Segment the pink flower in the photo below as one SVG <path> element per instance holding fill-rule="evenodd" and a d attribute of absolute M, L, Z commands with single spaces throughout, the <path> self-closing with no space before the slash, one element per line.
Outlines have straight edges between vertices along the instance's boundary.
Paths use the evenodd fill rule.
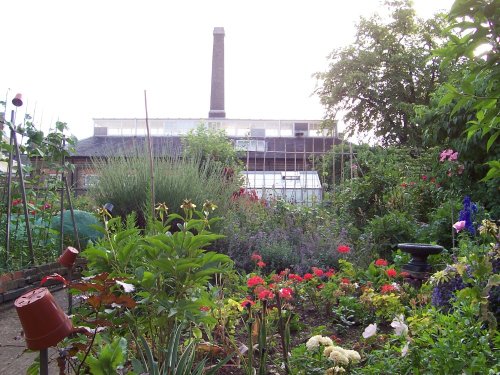
<path fill-rule="evenodd" d="M 421 178 L 422 180 L 426 181 L 428 177 L 426 175 L 422 175 Z"/>
<path fill-rule="evenodd" d="M 339 253 L 349 253 L 350 251 L 350 247 L 345 245 L 339 245 L 337 250 L 338 250 Z"/>
<path fill-rule="evenodd" d="M 260 261 L 255 264 L 260 268 L 262 268 L 266 266 L 266 263 L 262 261 Z"/>
<path fill-rule="evenodd" d="M 255 277 L 251 277 L 247 282 L 247 286 L 249 287 L 253 287 L 257 285 L 262 285 L 264 284 L 264 280 L 261 277 L 257 276 L 253 276 Z"/>
<path fill-rule="evenodd" d="M 259 262 L 257 261 L 262 261 L 262 259 L 261 255 L 258 254 L 258 253 L 254 253 L 251 255 L 251 259 L 254 261 Z"/>
<path fill-rule="evenodd" d="M 444 162 L 446 160 L 452 155 L 454 151 L 452 149 L 448 149 L 443 151 L 440 153 L 440 162 Z"/>
<path fill-rule="evenodd" d="M 455 152 L 451 154 L 448 159 L 450 161 L 454 161 L 458 159 L 458 152 Z"/>
<path fill-rule="evenodd" d="M 388 265 L 388 261 L 384 259 L 378 259 L 375 261 L 375 265 L 378 266 L 383 267 L 381 266 L 386 266 Z"/>
<path fill-rule="evenodd" d="M 453 228 L 458 232 L 459 232 L 465 228 L 466 222 L 467 221 L 459 221 L 454 224 L 453 223 Z"/>

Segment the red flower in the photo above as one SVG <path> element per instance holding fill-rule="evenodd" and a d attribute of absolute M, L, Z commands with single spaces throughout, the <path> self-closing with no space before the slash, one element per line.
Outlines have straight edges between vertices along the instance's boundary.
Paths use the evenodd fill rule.
<path fill-rule="evenodd" d="M 428 177 L 426 175 L 422 175 L 421 178 L 422 180 L 426 181 Z"/>
<path fill-rule="evenodd" d="M 285 287 L 280 290 L 279 293 L 280 298 L 287 300 L 288 300 L 292 299 L 292 295 L 293 291 L 291 288 Z"/>
<path fill-rule="evenodd" d="M 317 277 L 319 277 L 323 276 L 324 272 L 324 271 L 316 267 L 312 267 L 312 269 L 314 273 Z"/>
<path fill-rule="evenodd" d="M 243 301 L 242 300 L 241 305 L 242 307 L 246 307 L 250 308 L 251 306 L 255 304 L 255 302 L 250 299 L 247 299 Z"/>
<path fill-rule="evenodd" d="M 201 306 L 200 309 L 200 311 L 206 312 L 210 311 L 210 307 L 208 306 Z"/>
<path fill-rule="evenodd" d="M 271 277 L 272 281 L 277 282 L 278 282 L 282 281 L 282 277 L 280 275 L 274 274 Z"/>
<path fill-rule="evenodd" d="M 326 272 L 325 271 L 324 275 L 329 278 L 335 275 L 335 270 L 331 268 Z"/>
<path fill-rule="evenodd" d="M 386 272 L 388 276 L 392 278 L 392 277 L 396 277 L 397 275 L 397 271 L 393 268 L 391 268 L 386 271 Z"/>
<path fill-rule="evenodd" d="M 260 268 L 262 268 L 266 266 L 266 263 L 262 261 L 258 261 L 256 265 Z"/>
<path fill-rule="evenodd" d="M 261 255 L 258 254 L 258 253 L 254 253 L 251 255 L 251 259 L 254 261 L 259 262 L 257 261 L 262 261 L 262 259 Z"/>
<path fill-rule="evenodd" d="M 249 287 L 253 287 L 260 284 L 261 285 L 265 284 L 264 283 L 264 281 L 261 277 L 257 276 L 253 276 L 255 277 L 251 277 L 247 282 L 247 286 Z"/>
<path fill-rule="evenodd" d="M 22 200 L 20 199 L 15 199 L 14 201 L 13 199 L 12 206 L 16 206 L 22 203 Z"/>
<path fill-rule="evenodd" d="M 349 284 L 350 282 L 351 281 L 347 278 L 342 278 L 341 281 L 341 283 L 345 284 Z"/>
<path fill-rule="evenodd" d="M 323 282 L 321 285 L 320 283 L 317 287 L 317 289 L 323 289 L 325 285 L 324 284 Z"/>
<path fill-rule="evenodd" d="M 285 269 L 281 271 L 280 271 L 279 275 L 281 276 L 285 276 L 289 274 L 290 270 L 290 269 L 287 268 Z"/>
<path fill-rule="evenodd" d="M 49 203 L 45 203 L 42 207 L 41 209 L 44 210 L 51 209 L 51 204 Z"/>
<path fill-rule="evenodd" d="M 405 188 L 409 185 L 407 183 L 403 182 L 403 184 L 402 182 L 400 186 L 404 188 Z"/>
<path fill-rule="evenodd" d="M 330 338 L 335 342 L 338 344 L 339 344 L 343 341 L 340 338 L 334 335 L 331 335 Z"/>
<path fill-rule="evenodd" d="M 375 261 L 375 265 L 378 266 L 386 266 L 388 265 L 388 261 L 384 259 L 378 259 Z"/>
<path fill-rule="evenodd" d="M 350 251 L 350 247 L 345 245 L 339 245 L 337 250 L 338 250 L 339 253 L 349 253 Z"/>
<path fill-rule="evenodd" d="M 273 299 L 274 298 L 274 294 L 269 290 L 265 289 L 258 293 L 258 298 L 262 300 L 266 299 L 267 300 Z"/>
<path fill-rule="evenodd" d="M 306 280 L 311 280 L 314 276 L 310 273 L 306 273 L 305 275 L 304 273 L 303 280 L 308 281 Z"/>
<path fill-rule="evenodd" d="M 406 278 L 410 276 L 411 275 L 407 272 L 405 271 L 401 271 L 403 272 L 400 272 L 399 276 L 403 277 L 401 278 Z"/>
<path fill-rule="evenodd" d="M 389 293 L 395 291 L 397 291 L 397 288 L 394 286 L 390 284 L 383 284 L 381 288 L 381 293 L 384 294 Z"/>
<path fill-rule="evenodd" d="M 303 280 L 304 279 L 300 276 L 296 274 L 290 273 L 288 277 L 289 277 L 290 280 L 294 280 L 298 282 L 302 282 Z"/>

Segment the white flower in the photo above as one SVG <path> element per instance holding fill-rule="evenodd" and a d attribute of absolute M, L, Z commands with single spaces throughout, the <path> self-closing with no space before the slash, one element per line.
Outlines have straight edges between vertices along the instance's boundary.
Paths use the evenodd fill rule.
<path fill-rule="evenodd" d="M 361 359 L 360 355 L 357 351 L 353 350 L 345 350 L 346 353 L 348 358 L 352 363 L 356 363 L 360 361 Z"/>
<path fill-rule="evenodd" d="M 325 357 L 329 357 L 330 353 L 333 351 L 334 347 L 335 346 L 328 346 L 324 349 L 323 353 Z"/>
<path fill-rule="evenodd" d="M 405 345 L 402 349 L 401 354 L 402 357 L 405 357 L 407 355 L 409 348 L 409 341 L 407 341 Z"/>
<path fill-rule="evenodd" d="M 319 340 L 319 343 L 324 346 L 332 346 L 333 344 L 333 342 L 331 338 L 323 336 L 321 336 Z"/>
<path fill-rule="evenodd" d="M 319 347 L 321 335 L 317 335 L 312 337 L 306 342 L 306 346 L 309 351 L 311 351 L 318 347 Z"/>
<path fill-rule="evenodd" d="M 126 293 L 133 292 L 135 289 L 134 285 L 122 282 L 118 280 L 116 280 L 116 283 L 121 286 L 122 286 L 124 290 Z"/>
<path fill-rule="evenodd" d="M 404 317 L 401 313 L 400 315 L 395 317 L 392 322 L 391 325 L 395 330 L 395 334 L 399 336 L 408 334 L 408 327 L 404 322 Z"/>
<path fill-rule="evenodd" d="M 326 371 L 325 375 L 335 375 L 343 373 L 345 373 L 346 370 L 342 367 L 336 366 L 331 368 L 330 368 Z"/>
<path fill-rule="evenodd" d="M 356 288 L 354 289 L 358 289 L 359 288 L 359 284 L 358 283 L 354 283 L 353 286 Z"/>
<path fill-rule="evenodd" d="M 374 335 L 376 335 L 375 334 L 377 330 L 377 324 L 375 323 L 368 325 L 365 329 L 362 335 L 364 339 L 365 338 L 366 339 Z"/>
<path fill-rule="evenodd" d="M 391 284 L 396 290 L 400 291 L 400 285 L 399 287 L 398 283 L 394 282 Z"/>
<path fill-rule="evenodd" d="M 339 348 L 337 346 L 330 354 L 329 359 L 333 360 L 334 362 L 340 364 L 347 365 L 349 364 L 349 360 L 347 356 L 342 353 L 341 351 L 335 349 Z"/>

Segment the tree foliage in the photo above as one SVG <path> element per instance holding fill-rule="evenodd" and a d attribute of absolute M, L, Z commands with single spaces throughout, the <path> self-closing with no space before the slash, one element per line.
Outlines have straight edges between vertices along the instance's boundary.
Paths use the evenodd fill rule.
<path fill-rule="evenodd" d="M 457 65 L 461 68 L 453 78 L 443 86 L 445 91 L 439 103 L 441 107 L 453 104 L 450 116 L 450 121 L 462 111 L 473 115 L 467 121 L 466 133 L 468 141 L 479 135 L 486 140 L 486 150 L 494 154 L 500 132 L 500 88 L 499 84 L 500 76 L 499 54 L 500 50 L 500 0 L 456 0 L 451 8 L 449 16 L 451 20 L 448 36 L 448 44 L 435 52 L 443 58 L 443 65 L 445 69 L 450 66 Z M 490 169 L 484 180 L 500 178 L 500 162 L 498 158 L 487 161 Z"/>
<path fill-rule="evenodd" d="M 326 109 L 326 118 L 333 119 L 339 113 L 343 111 L 348 133 L 362 132 L 373 132 L 384 144 L 419 145 L 421 140 L 422 130 L 414 120 L 415 105 L 427 105 L 434 89 L 445 78 L 439 70 L 439 58 L 431 53 L 442 41 L 439 36 L 444 25 L 444 19 L 438 15 L 427 21 L 417 18 L 410 0 L 387 1 L 383 3 L 388 7 L 390 14 L 388 20 L 376 15 L 367 19 L 362 17 L 357 27 L 356 39 L 353 45 L 334 50 L 330 57 L 329 71 L 315 74 L 321 85 L 316 91 Z"/>
<path fill-rule="evenodd" d="M 201 161 L 208 159 L 221 163 L 225 166 L 234 168 L 235 166 L 239 165 L 239 160 L 232 144 L 224 131 L 222 130 L 207 129 L 202 123 L 196 129 L 192 129 L 182 140 L 184 151 L 184 155 L 187 157 L 194 157 Z"/>

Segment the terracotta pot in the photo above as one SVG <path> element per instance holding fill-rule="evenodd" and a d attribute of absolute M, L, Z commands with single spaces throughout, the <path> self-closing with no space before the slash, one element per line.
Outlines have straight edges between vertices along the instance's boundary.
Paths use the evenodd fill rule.
<path fill-rule="evenodd" d="M 45 287 L 35 289 L 24 294 L 15 300 L 15 305 L 24 333 L 26 342 L 28 349 L 35 350 L 45 349 L 55 345 L 71 333 L 73 330 L 72 322 L 56 302 L 50 291 Z"/>
<path fill-rule="evenodd" d="M 58 262 L 63 266 L 68 268 L 72 268 L 79 252 L 76 248 L 70 246 L 65 249 L 65 250 L 63 254 L 59 257 Z"/>
<path fill-rule="evenodd" d="M 22 95 L 23 94 L 19 93 L 18 92 L 12 100 L 12 104 L 17 107 L 23 106 Z"/>

